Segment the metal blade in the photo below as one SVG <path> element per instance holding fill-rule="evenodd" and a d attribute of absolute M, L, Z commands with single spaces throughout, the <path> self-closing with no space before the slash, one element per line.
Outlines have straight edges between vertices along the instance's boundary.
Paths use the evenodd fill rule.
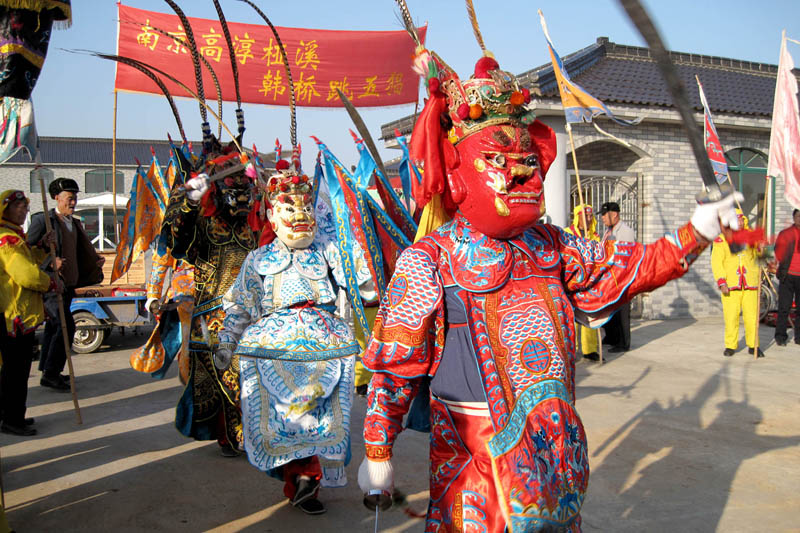
<path fill-rule="evenodd" d="M 338 88 L 337 92 L 357 130 L 364 141 L 369 152 L 373 158 L 384 177 L 388 178 L 385 167 L 372 138 L 363 120 L 355 107 L 346 95 Z"/>
<path fill-rule="evenodd" d="M 712 196 L 719 193 L 719 187 L 706 151 L 703 136 L 695 122 L 694 113 L 689 103 L 686 90 L 672 62 L 655 25 L 644 8 L 638 0 L 618 0 L 631 20 L 647 43 L 665 81 L 674 105 L 679 113 L 686 133 L 699 168 L 701 177 L 706 188 Z"/>

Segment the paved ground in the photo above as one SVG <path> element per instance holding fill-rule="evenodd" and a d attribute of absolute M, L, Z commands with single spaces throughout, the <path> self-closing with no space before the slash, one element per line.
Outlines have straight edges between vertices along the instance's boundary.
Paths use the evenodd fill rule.
<path fill-rule="evenodd" d="M 798 385 L 800 346 L 777 347 L 771 344 L 772 328 L 762 328 L 761 337 L 768 358 L 756 361 L 742 349 L 732 358 L 722 358 L 721 318 L 698 321 L 659 321 L 634 324 L 633 351 L 600 364 L 581 362 L 578 369 L 578 408 L 588 432 L 592 476 L 583 511 L 584 531 L 800 531 L 800 395 Z M 37 371 L 30 380 L 28 416 L 35 416 L 40 434 L 30 439 L 1 434 L 2 476 L 9 521 L 17 531 L 273 531 L 373 531 L 374 516 L 362 507 L 355 478 L 363 453 L 358 429 L 354 431 L 353 460 L 348 470 L 351 481 L 347 488 L 322 493 L 330 512 L 320 517 L 306 517 L 283 502 L 280 484 L 251 467 L 244 458 L 227 459 L 218 455 L 216 444 L 188 441 L 172 427 L 173 409 L 181 390 L 173 368 L 165 381 L 155 381 L 128 368 L 128 355 L 145 337 L 113 335 L 114 349 L 74 358 L 83 424 L 77 426 L 70 396 L 39 387 Z M 407 431 L 396 446 L 397 483 L 417 510 L 424 510 L 427 496 L 427 435 Z M 381 515 L 380 530 L 388 532 L 422 531 L 422 522 L 394 509 Z M 363 422 L 364 401 L 357 398 L 353 422 L 356 429 Z"/>

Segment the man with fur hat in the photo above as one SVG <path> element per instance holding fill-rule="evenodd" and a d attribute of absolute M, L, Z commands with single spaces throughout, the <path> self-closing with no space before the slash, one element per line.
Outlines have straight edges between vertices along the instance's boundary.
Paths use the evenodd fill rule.
<path fill-rule="evenodd" d="M 429 96 L 411 137 L 411 158 L 423 172 L 422 183 L 415 183 L 415 201 L 430 211 L 438 205 L 452 218 L 403 252 L 383 298 L 363 362 L 372 372 L 364 430 L 366 457 L 359 470 L 359 484 L 365 492 L 391 491 L 393 484 L 392 447 L 403 426 L 403 418 L 424 378 L 430 378 L 430 497 L 425 531 L 463 531 L 468 525 L 492 533 L 526 531 L 578 531 L 589 474 L 586 434 L 575 408 L 575 320 L 585 325 L 600 321 L 638 293 L 649 291 L 683 275 L 701 251 L 719 234 L 721 225 L 737 227 L 732 197 L 696 207 L 690 222 L 648 246 L 632 242 L 586 240 L 552 225 L 537 223 L 543 212 L 543 179 L 556 154 L 555 133 L 529 110 L 530 94 L 488 54 L 477 62 L 473 76 L 463 82 L 439 57 L 419 46 L 415 63 L 426 77 Z"/>
<path fill-rule="evenodd" d="M 106 259 L 97 253 L 80 221 L 73 216 L 79 190 L 78 184 L 74 180 L 66 178 L 59 178 L 50 183 L 48 190 L 50 196 L 57 204 L 49 212 L 50 222 L 55 234 L 56 255 L 62 259 L 63 264 L 59 273 L 64 285 L 63 300 L 68 339 L 71 343 L 75 333 L 75 325 L 71 315 L 70 308 L 76 289 L 100 283 L 103 279 L 102 266 Z M 58 300 L 56 294 L 47 294 L 44 303 L 48 318 L 46 322 L 39 365 L 39 370 L 43 372 L 40 382 L 41 385 L 64 393 L 70 389 L 68 377 L 61 374 L 66 363 L 66 355 L 58 309 Z M 47 231 L 43 212 L 33 214 L 27 236 L 27 242 L 32 245 L 39 242 Z"/>

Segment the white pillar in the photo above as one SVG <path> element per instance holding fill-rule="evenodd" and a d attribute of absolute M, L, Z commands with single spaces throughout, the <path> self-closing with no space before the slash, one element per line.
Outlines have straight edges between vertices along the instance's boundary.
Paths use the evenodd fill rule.
<path fill-rule="evenodd" d="M 546 210 L 553 224 L 564 227 L 569 225 L 571 217 L 569 210 L 570 184 L 568 177 L 566 164 L 569 147 L 568 138 L 565 128 L 565 119 L 563 115 L 539 117 L 540 120 L 549 126 L 555 131 L 557 144 L 557 155 L 550 167 L 545 180 L 544 187 Z"/>

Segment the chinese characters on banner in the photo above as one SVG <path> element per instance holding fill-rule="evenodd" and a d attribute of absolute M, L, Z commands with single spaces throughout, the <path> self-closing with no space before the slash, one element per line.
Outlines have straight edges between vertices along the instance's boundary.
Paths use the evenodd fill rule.
<path fill-rule="evenodd" d="M 286 28 L 278 27 L 290 64 L 298 106 L 319 107 L 342 107 L 335 89 L 340 89 L 358 106 L 386 106 L 417 102 L 419 77 L 411 70 L 414 44 L 405 31 L 340 31 Z M 186 35 L 178 16 L 133 8 L 119 4 L 119 20 L 118 49 L 120 55 L 137 59 L 171 74 L 191 88 L 195 87 L 193 66 L 190 51 L 176 41 L 152 29 L 157 28 L 185 41 Z M 243 102 L 273 105 L 289 105 L 290 94 L 281 51 L 270 29 L 264 24 L 260 25 L 228 22 L 238 64 L 241 97 Z M 218 20 L 189 18 L 199 51 L 211 65 L 220 82 L 223 101 L 236 101 L 227 44 Z M 159 89 L 144 73 L 119 63 L 115 83 L 116 90 L 161 94 Z M 216 99 L 211 76 L 203 65 L 203 77 L 208 100 Z M 184 90 L 165 78 L 165 83 L 174 96 L 188 96 Z M 425 38 L 426 26 L 419 29 L 421 40 Z"/>

